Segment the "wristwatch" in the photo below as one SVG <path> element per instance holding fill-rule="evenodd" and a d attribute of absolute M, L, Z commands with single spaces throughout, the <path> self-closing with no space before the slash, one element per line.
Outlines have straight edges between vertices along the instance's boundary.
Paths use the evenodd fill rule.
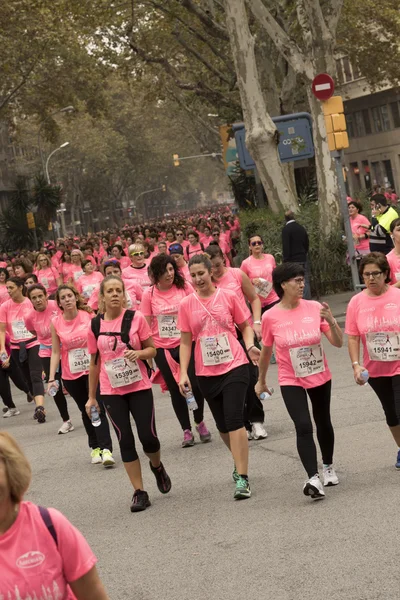
<path fill-rule="evenodd" d="M 261 321 L 259 320 L 257 320 L 252 322 L 255 324 L 261 324 Z"/>

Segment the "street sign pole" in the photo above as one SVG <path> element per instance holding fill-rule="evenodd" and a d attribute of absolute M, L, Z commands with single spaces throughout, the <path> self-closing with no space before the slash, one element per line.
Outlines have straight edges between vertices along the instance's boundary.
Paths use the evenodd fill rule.
<path fill-rule="evenodd" d="M 354 242 L 353 240 L 347 201 L 347 194 L 345 186 L 342 163 L 342 152 L 344 151 L 334 150 L 332 154 L 335 161 L 336 170 L 339 188 L 341 209 L 344 221 L 344 225 L 350 264 L 353 287 L 355 291 L 360 290 L 360 282 L 356 260 Z"/>

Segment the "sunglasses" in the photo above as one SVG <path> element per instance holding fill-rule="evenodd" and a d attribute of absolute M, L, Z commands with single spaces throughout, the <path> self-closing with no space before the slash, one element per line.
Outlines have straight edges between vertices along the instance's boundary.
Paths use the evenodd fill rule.
<path fill-rule="evenodd" d="M 129 255 L 132 256 L 137 257 L 141 256 L 144 256 L 144 252 L 142 251 L 140 252 L 134 252 Z"/>
<path fill-rule="evenodd" d="M 215 233 L 213 233 L 212 236 L 215 237 L 221 235 L 217 232 Z"/>
<path fill-rule="evenodd" d="M 251 245 L 252 247 L 260 245 L 260 246 L 264 244 L 263 243 L 262 241 L 253 241 L 255 242 L 251 242 Z"/>

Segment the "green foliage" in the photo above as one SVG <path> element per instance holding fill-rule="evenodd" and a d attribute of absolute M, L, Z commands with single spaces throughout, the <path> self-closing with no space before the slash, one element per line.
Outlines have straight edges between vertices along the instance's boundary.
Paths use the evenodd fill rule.
<path fill-rule="evenodd" d="M 234 177 L 229 177 L 232 191 L 236 203 L 240 209 L 247 209 L 256 207 L 256 187 L 254 175 L 247 175 L 245 171 L 242 169 L 237 161 L 236 166 L 236 173 Z"/>
<path fill-rule="evenodd" d="M 346 247 L 342 240 L 342 228 L 336 228 L 326 240 L 321 234 L 318 216 L 318 207 L 314 204 L 309 203 L 299 209 L 297 219 L 307 230 L 310 241 L 310 250 L 309 254 L 311 273 L 311 286 L 313 295 L 317 297 L 327 294 L 350 289 L 351 285 L 351 275 L 350 270 L 346 263 Z M 261 235 L 264 241 L 265 252 L 272 254 L 275 258 L 278 265 L 282 262 L 282 250 L 281 233 L 285 222 L 283 213 L 277 215 L 266 209 L 240 211 L 240 218 L 242 233 L 238 259 L 239 263 L 249 255 L 247 239 L 252 235 L 257 234 Z"/>

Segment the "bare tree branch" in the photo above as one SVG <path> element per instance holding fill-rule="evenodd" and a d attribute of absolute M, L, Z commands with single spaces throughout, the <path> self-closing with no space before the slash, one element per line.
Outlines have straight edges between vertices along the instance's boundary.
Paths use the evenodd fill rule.
<path fill-rule="evenodd" d="M 186 8 L 190 12 L 196 16 L 207 28 L 208 33 L 214 37 L 225 40 L 225 41 L 229 41 L 229 37 L 227 32 L 225 28 L 215 21 L 200 7 L 192 0 L 179 0 L 182 6 Z"/>
<path fill-rule="evenodd" d="M 0 101 L 0 111 L 3 109 L 26 83 L 37 65 L 40 59 L 34 62 L 25 74 L 24 73 L 21 80 L 5 97 L 5 98 Z"/>
<path fill-rule="evenodd" d="M 231 86 L 232 81 L 228 78 L 214 66 L 192 46 L 186 42 L 182 36 L 175 30 L 173 33 L 174 36 L 181 45 L 200 62 L 212 73 L 217 77 L 223 82 L 230 86 Z"/>
<path fill-rule="evenodd" d="M 200 123 L 202 127 L 208 131 L 214 137 L 219 139 L 219 131 L 202 118 L 198 113 L 199 112 L 194 111 L 189 107 L 187 103 L 182 100 L 178 95 L 174 93 L 171 89 L 167 88 L 168 94 L 176 101 L 178 105 L 182 108 L 193 118 Z"/>

